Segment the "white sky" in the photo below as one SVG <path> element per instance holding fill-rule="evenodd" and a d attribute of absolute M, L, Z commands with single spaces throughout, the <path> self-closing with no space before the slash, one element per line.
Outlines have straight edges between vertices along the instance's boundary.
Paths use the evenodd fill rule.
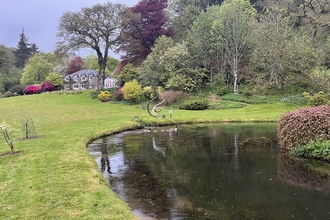
<path fill-rule="evenodd" d="M 56 35 L 60 17 L 67 11 L 79 12 L 82 7 L 89 7 L 96 4 L 107 2 L 107 0 L 1 0 L 0 9 L 0 44 L 4 45 L 7 47 L 16 47 L 19 40 L 23 26 L 25 34 L 29 39 L 29 43 L 35 43 L 38 47 L 40 52 L 48 53 L 54 51 L 55 45 L 57 40 Z M 113 3 L 121 3 L 127 6 L 132 6 L 138 3 L 140 0 L 108 0 Z"/>

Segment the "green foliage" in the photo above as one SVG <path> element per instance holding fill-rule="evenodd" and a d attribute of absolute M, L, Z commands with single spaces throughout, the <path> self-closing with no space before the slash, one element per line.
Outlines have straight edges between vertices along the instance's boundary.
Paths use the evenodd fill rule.
<path fill-rule="evenodd" d="M 13 94 L 18 95 L 23 95 L 24 93 L 25 86 L 21 85 L 16 85 L 12 87 L 8 90 Z"/>
<path fill-rule="evenodd" d="M 46 61 L 42 55 L 40 54 L 35 54 L 34 56 L 29 59 L 28 63 L 24 68 L 21 80 L 21 84 L 23 85 L 36 84 L 40 84 L 45 81 L 47 76 L 53 71 L 53 66 L 50 62 Z"/>
<path fill-rule="evenodd" d="M 3 140 L 5 140 L 5 143 L 10 147 L 12 155 L 13 154 L 15 153 L 14 148 L 14 142 L 12 137 L 12 133 L 16 131 L 16 129 L 12 129 L 7 123 L 3 122 L 4 123 L 0 124 L 0 135 Z"/>
<path fill-rule="evenodd" d="M 100 101 L 105 102 L 110 100 L 111 95 L 109 91 L 102 91 L 99 95 L 98 93 L 98 97 Z"/>
<path fill-rule="evenodd" d="M 316 106 L 323 105 L 327 103 L 328 101 L 328 100 L 324 92 L 322 91 L 321 91 L 313 95 L 309 94 L 311 93 L 305 92 L 304 91 L 303 96 L 307 99 L 309 104 Z"/>
<path fill-rule="evenodd" d="M 133 80 L 133 81 L 125 83 L 124 87 L 123 88 L 124 99 L 131 102 L 135 102 L 140 99 L 143 93 L 141 85 L 135 80 Z"/>
<path fill-rule="evenodd" d="M 322 142 L 318 141 L 314 141 L 314 142 L 303 145 L 300 145 L 290 150 L 290 154 L 296 156 L 306 158 L 312 158 L 316 159 L 323 160 L 330 162 L 330 141 L 324 141 Z"/>
<path fill-rule="evenodd" d="M 12 97 L 12 93 L 9 91 L 8 91 L 4 93 L 3 97 Z"/>
<path fill-rule="evenodd" d="M 148 100 L 154 98 L 155 94 L 155 92 L 151 86 L 147 86 L 143 88 L 143 97 Z"/>
<path fill-rule="evenodd" d="M 63 83 L 63 78 L 60 74 L 56 73 L 48 73 L 50 74 L 46 77 L 45 81 L 50 82 L 56 89 L 57 90 L 63 88 L 64 82 Z"/>
<path fill-rule="evenodd" d="M 279 144 L 283 148 L 291 149 L 301 144 L 306 144 L 315 141 L 330 140 L 330 107 L 326 105 L 320 105 L 322 106 L 310 107 L 305 107 L 298 110 L 294 112 L 289 112 L 282 116 L 278 122 L 278 131 L 277 136 Z"/>
<path fill-rule="evenodd" d="M 138 72 L 137 68 L 133 66 L 134 65 L 130 63 L 128 64 L 124 67 L 120 73 L 120 75 L 118 76 L 120 80 L 124 82 L 124 83 L 127 82 L 135 80 L 138 78 Z"/>
<path fill-rule="evenodd" d="M 208 108 L 209 106 L 208 100 L 204 99 L 196 99 L 194 100 L 186 100 L 182 103 L 179 105 L 179 109 L 190 110 L 204 110 Z"/>

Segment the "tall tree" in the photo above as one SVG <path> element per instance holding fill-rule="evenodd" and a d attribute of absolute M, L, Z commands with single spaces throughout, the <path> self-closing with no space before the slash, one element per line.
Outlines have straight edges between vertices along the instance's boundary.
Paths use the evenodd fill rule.
<path fill-rule="evenodd" d="M 51 63 L 44 59 L 45 58 L 39 53 L 34 55 L 34 56 L 30 58 L 27 64 L 24 68 L 21 80 L 21 84 L 26 85 L 40 84 L 45 81 L 46 77 L 53 71 L 53 66 Z"/>
<path fill-rule="evenodd" d="M 66 71 L 66 74 L 70 74 L 81 70 L 84 69 L 85 69 L 85 63 L 82 57 L 78 56 L 79 57 L 76 57 L 70 61 L 69 65 Z"/>
<path fill-rule="evenodd" d="M 264 84 L 274 84 L 277 88 L 279 92 L 282 92 L 284 84 L 288 83 L 289 75 L 295 73 L 296 76 L 304 74 L 307 75 L 316 63 L 317 54 L 312 50 L 312 46 L 306 36 L 304 32 L 291 26 L 290 22 L 290 18 L 286 16 L 285 10 L 270 10 L 259 16 L 259 20 L 254 23 L 251 41 L 251 45 L 253 45 L 253 50 L 249 65 L 257 72 L 256 76 L 258 82 Z M 293 82 L 292 78 L 290 81 Z"/>
<path fill-rule="evenodd" d="M 330 27 L 330 2 L 327 0 L 296 0 L 295 2 L 294 0 L 295 6 L 295 10 L 294 10 L 298 17 L 302 22 L 304 24 L 309 28 L 311 35 L 312 41 L 312 45 L 315 46 L 317 37 L 317 33 Z"/>
<path fill-rule="evenodd" d="M 165 9 L 166 9 L 168 0 L 141 0 L 138 4 L 131 8 L 130 9 L 133 14 L 126 27 L 123 32 L 122 41 L 122 45 L 120 49 L 126 54 L 121 58 L 135 64 L 140 64 L 147 56 L 151 52 L 155 42 L 158 37 L 164 35 L 168 37 L 172 35 L 172 31 L 168 27 L 168 17 L 166 16 Z"/>
<path fill-rule="evenodd" d="M 216 5 L 214 6 L 208 7 L 206 12 L 202 12 L 194 22 L 191 29 L 188 33 L 189 48 L 193 57 L 198 65 L 203 66 L 211 70 L 210 77 L 211 83 L 214 75 L 219 75 L 225 72 L 226 62 L 226 58 L 222 40 L 221 35 L 215 34 L 212 33 L 212 27 L 214 22 L 217 18 L 218 13 L 220 6 Z"/>
<path fill-rule="evenodd" d="M 17 68 L 24 68 L 25 65 L 29 57 L 34 54 L 38 52 L 38 48 L 37 48 L 36 44 L 31 44 L 28 42 L 28 38 L 25 36 L 24 29 L 22 29 L 22 33 L 20 35 L 20 40 L 18 43 L 16 51 L 14 52 L 16 59 L 16 64 L 15 64 Z"/>
<path fill-rule="evenodd" d="M 58 39 L 56 51 L 61 53 L 64 52 L 78 50 L 82 48 L 91 48 L 96 52 L 98 59 L 98 64 L 100 68 L 98 79 L 98 89 L 103 89 L 105 77 L 105 71 L 108 59 L 108 54 L 109 50 L 114 51 L 116 47 L 120 37 L 122 29 L 122 17 L 123 13 L 126 8 L 123 4 L 114 4 L 110 2 L 102 4 L 98 4 L 89 8 L 82 8 L 80 12 L 67 12 L 61 17 L 57 35 Z"/>
<path fill-rule="evenodd" d="M 256 11 L 253 7 L 248 0 L 226 0 L 221 6 L 219 10 L 218 17 L 214 22 L 213 27 L 215 33 L 220 35 L 223 40 L 223 44 L 227 55 L 228 62 L 232 68 L 232 72 L 234 79 L 234 94 L 238 94 L 238 67 L 242 57 L 245 56 L 247 51 L 249 47 L 249 35 L 251 30 L 250 25 L 253 17 L 256 13 Z"/>

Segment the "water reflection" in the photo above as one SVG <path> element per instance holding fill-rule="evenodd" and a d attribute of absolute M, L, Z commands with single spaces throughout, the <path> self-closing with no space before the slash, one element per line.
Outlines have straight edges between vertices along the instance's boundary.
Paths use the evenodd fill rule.
<path fill-rule="evenodd" d="M 167 128 L 160 128 L 148 133 L 142 133 L 138 131 L 127 132 L 109 137 L 92 144 L 87 148 L 96 159 L 101 170 L 118 196 L 128 203 L 134 212 L 144 219 L 330 219 L 329 175 L 324 172 L 330 169 L 320 164 L 317 168 L 310 169 L 311 165 L 298 161 L 278 152 L 276 137 L 276 124 L 222 124 L 220 125 L 180 125 L 176 133 L 166 132 Z M 111 176 L 107 169 L 106 154 L 111 166 Z M 101 147 L 105 143 L 107 147 L 106 151 Z"/>

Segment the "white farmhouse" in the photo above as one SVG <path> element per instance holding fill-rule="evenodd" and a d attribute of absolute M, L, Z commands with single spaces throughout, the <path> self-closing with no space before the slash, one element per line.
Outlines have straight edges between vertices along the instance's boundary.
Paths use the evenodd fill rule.
<path fill-rule="evenodd" d="M 69 90 L 77 90 L 96 89 L 98 86 L 98 72 L 94 70 L 81 70 L 67 75 L 63 78 L 64 82 L 64 89 Z M 117 81 L 115 78 L 111 78 L 107 76 L 104 82 L 104 89 L 109 88 L 118 87 L 117 85 Z"/>

